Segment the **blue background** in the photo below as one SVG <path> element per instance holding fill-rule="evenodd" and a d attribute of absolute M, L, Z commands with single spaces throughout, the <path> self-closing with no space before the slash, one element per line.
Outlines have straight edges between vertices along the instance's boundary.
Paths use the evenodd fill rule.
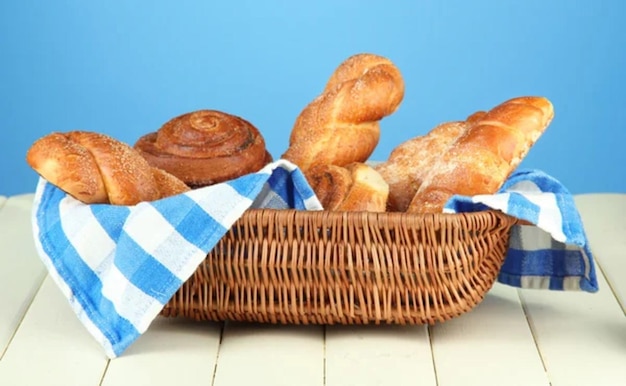
<path fill-rule="evenodd" d="M 4 0 L 0 5 L 0 131 L 0 194 L 8 195 L 34 191 L 36 176 L 23 159 L 32 141 L 51 132 L 79 129 L 102 132 L 129 143 L 179 114 L 203 108 L 217 109 L 245 117 L 261 130 L 274 157 L 280 156 L 287 146 L 292 124 L 303 107 L 319 94 L 335 66 L 352 54 L 368 51 L 390 57 L 402 71 L 406 84 L 406 96 L 398 112 L 382 121 L 381 141 L 371 159 L 384 160 L 395 145 L 426 132 L 439 122 L 464 118 L 475 110 L 488 109 L 509 98 L 522 95 L 543 95 L 552 100 L 556 112 L 554 121 L 521 166 L 542 169 L 563 182 L 574 193 L 599 192 L 626 192 L 624 143 L 626 127 L 626 1 L 531 0 L 519 1 L 476 0 L 472 1 L 364 1 L 328 0 L 312 2 L 267 0 L 263 1 L 54 1 Z"/>

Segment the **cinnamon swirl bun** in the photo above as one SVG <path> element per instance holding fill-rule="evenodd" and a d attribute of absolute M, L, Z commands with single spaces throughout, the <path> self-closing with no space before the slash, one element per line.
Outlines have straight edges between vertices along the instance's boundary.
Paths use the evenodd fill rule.
<path fill-rule="evenodd" d="M 199 110 L 181 115 L 170 120 L 155 132 L 143 136 L 133 145 L 151 165 L 162 169 L 177 177 L 193 189 L 233 179 L 240 176 L 257 171 L 273 159 L 266 149 L 265 141 L 258 129 L 249 122 L 237 116 L 214 110 Z"/>

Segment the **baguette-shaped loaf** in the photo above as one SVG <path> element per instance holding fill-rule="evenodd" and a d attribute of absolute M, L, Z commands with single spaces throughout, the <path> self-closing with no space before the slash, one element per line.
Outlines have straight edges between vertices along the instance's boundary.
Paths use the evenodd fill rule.
<path fill-rule="evenodd" d="M 344 166 L 331 165 L 329 164 L 316 166 L 308 170 L 305 175 L 325 210 L 334 211 L 353 211 L 386 212 L 389 186 L 375 169 L 364 163 L 355 162 Z"/>
<path fill-rule="evenodd" d="M 465 195 L 492 194 L 497 192 L 511 172 L 516 168 L 550 123 L 554 114 L 552 103 L 547 98 L 530 96 L 511 99 L 502 103 L 486 113 L 473 118 L 464 133 L 453 142 L 427 170 L 417 191 L 406 212 L 419 213 L 440 213 L 448 199 L 454 194 Z"/>
<path fill-rule="evenodd" d="M 288 148 L 281 157 L 292 162 L 304 171 L 314 166 L 327 164 L 343 166 L 353 162 L 363 162 L 367 160 L 379 142 L 380 134 L 379 121 L 397 110 L 404 96 L 404 82 L 399 70 L 389 59 L 373 54 L 358 54 L 347 59 L 335 70 L 322 93 L 304 108 L 297 118 L 292 129 Z"/>

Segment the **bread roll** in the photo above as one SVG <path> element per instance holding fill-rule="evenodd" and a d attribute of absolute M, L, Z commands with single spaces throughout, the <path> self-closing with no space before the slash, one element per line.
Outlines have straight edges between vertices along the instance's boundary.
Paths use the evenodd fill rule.
<path fill-rule="evenodd" d="M 151 201 L 184 191 L 188 188 L 174 178 L 161 171 L 156 171 L 134 150 L 130 146 L 103 134 L 81 131 L 72 131 L 65 133 L 52 133 L 35 141 L 28 151 L 26 157 L 27 163 L 42 177 L 80 201 L 87 204 L 104 203 L 119 205 L 133 205 L 143 201 Z M 155 181 L 156 173 L 160 177 Z"/>
<path fill-rule="evenodd" d="M 408 207 L 407 212 L 418 213 L 440 213 L 448 199 L 455 194 L 471 196 L 481 194 L 495 194 L 513 170 L 514 171 L 551 122 L 554 114 L 552 102 L 542 97 L 519 97 L 504 102 L 486 113 L 476 115 L 469 119 L 467 128 L 428 168 L 416 193 Z"/>
<path fill-rule="evenodd" d="M 404 96 L 404 83 L 400 71 L 391 61 L 383 57 L 371 54 L 360 54 L 348 58 L 335 70 L 322 93 L 301 111 L 292 129 L 288 148 L 282 157 L 292 162 L 304 171 L 316 165 L 336 165 L 343 166 L 353 162 L 365 162 L 379 142 L 380 134 L 379 121 L 397 110 Z"/>
<path fill-rule="evenodd" d="M 365 164 L 355 162 L 345 166 L 329 165 L 319 165 L 311 168 L 305 175 L 325 210 L 334 211 L 354 211 L 385 212 L 389 190 L 389 186 L 373 168 Z"/>
<path fill-rule="evenodd" d="M 266 149 L 265 141 L 258 129 L 249 122 L 237 116 L 214 110 L 200 110 L 178 116 L 165 123 L 159 130 L 141 137 L 134 146 L 147 161 L 151 165 L 164 170 L 177 177 L 193 189 L 229 180 L 259 170 L 273 159 Z"/>

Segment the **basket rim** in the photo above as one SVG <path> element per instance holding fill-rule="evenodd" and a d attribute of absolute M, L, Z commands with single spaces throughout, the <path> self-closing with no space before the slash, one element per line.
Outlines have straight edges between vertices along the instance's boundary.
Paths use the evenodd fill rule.
<path fill-rule="evenodd" d="M 243 213 L 241 217 L 251 217 L 267 215 L 282 216 L 321 217 L 331 220 L 358 218 L 366 220 L 370 222 L 394 220 L 392 221 L 415 221 L 419 222 L 424 221 L 438 222 L 456 220 L 460 218 L 465 218 L 469 220 L 473 220 L 486 217 L 494 217 L 501 221 L 504 227 L 522 224 L 525 222 L 498 209 L 488 209 L 479 211 L 452 213 L 420 213 L 396 212 L 345 211 L 317 210 L 286 209 L 266 208 L 250 208 Z"/>

